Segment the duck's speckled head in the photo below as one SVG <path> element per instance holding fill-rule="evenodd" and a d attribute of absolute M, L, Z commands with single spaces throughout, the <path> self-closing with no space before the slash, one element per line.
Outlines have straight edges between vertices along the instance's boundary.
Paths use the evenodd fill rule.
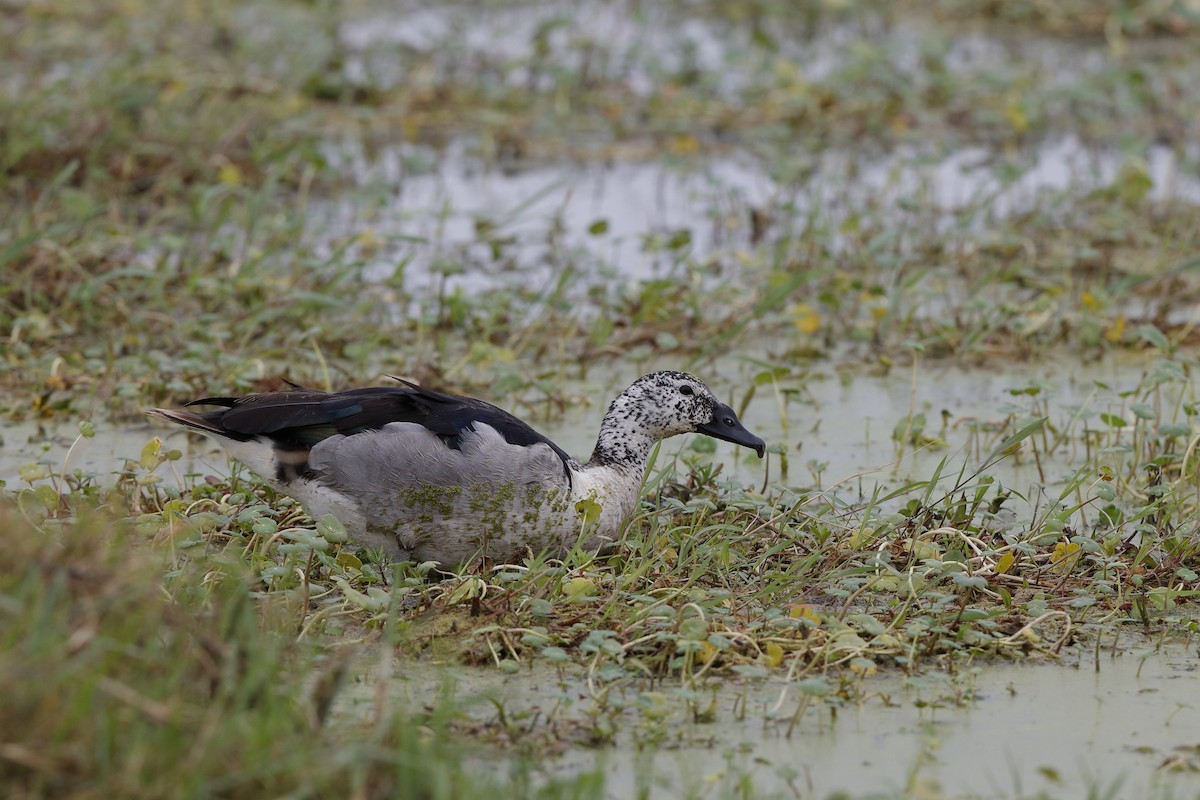
<path fill-rule="evenodd" d="M 761 458 L 765 453 L 765 442 L 744 428 L 733 409 L 718 400 L 709 387 L 696 377 L 686 373 L 674 371 L 659 371 L 642 376 L 613 401 L 603 423 L 599 440 L 592 461 L 598 463 L 642 463 L 652 443 L 674 435 L 692 432 L 700 433 L 754 449 Z"/>

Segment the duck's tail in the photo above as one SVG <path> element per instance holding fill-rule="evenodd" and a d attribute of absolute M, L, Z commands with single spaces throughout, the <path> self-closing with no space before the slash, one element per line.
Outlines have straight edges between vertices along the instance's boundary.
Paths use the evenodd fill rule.
<path fill-rule="evenodd" d="M 299 476 L 307 475 L 307 450 L 277 450 L 267 438 L 252 434 L 244 434 L 226 429 L 220 422 L 220 412 L 196 413 L 180 409 L 153 408 L 144 410 L 148 416 L 207 435 L 223 447 L 226 452 L 268 480 L 273 478 L 285 483 Z"/>
<path fill-rule="evenodd" d="M 200 414 L 179 409 L 150 408 L 145 411 L 148 416 L 160 419 L 173 424 L 193 429 L 206 434 L 229 439 L 229 433 L 217 424 Z"/>

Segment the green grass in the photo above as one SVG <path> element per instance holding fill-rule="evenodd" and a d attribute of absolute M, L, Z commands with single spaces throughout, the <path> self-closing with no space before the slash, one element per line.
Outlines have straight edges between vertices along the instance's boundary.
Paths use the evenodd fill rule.
<path fill-rule="evenodd" d="M 123 516 L 86 511 L 62 525 L 34 527 L 12 506 L 0 506 L 0 546 L 7 555 L 0 570 L 0 714 L 6 733 L 0 740 L 0 776 L 9 797 L 261 797 L 266 796 L 451 798 L 474 792 L 529 796 L 595 796 L 586 775 L 569 784 L 543 781 L 531 787 L 528 772 L 516 767 L 510 777 L 483 769 L 462 769 L 467 749 L 446 739 L 446 727 L 461 712 L 448 696 L 414 709 L 381 699 L 370 724 L 336 722 L 327 713 L 362 655 L 354 646 L 297 637 L 295 609 L 284 595 L 255 592 L 257 580 L 241 560 L 198 551 L 189 556 L 149 546 Z"/>
<path fill-rule="evenodd" d="M 0 342 L 0 413 L 12 420 L 127 424 L 146 406 L 284 385 L 349 386 L 397 373 L 543 415 L 587 400 L 577 387 L 616 359 L 718 372 L 720 363 L 753 364 L 758 373 L 730 396 L 776 392 L 785 429 L 801 429 L 787 409 L 819 393 L 812 373 L 878 371 L 951 363 L 1007 366 L 1065 354 L 1083 363 L 1118 355 L 1147 362 L 1142 382 L 1122 395 L 1102 386 L 1083 408 L 1063 409 L 1045 385 L 1017 386 L 961 453 L 902 484 L 841 479 L 777 446 L 784 478 L 755 490 L 726 483 L 703 453 L 651 476 L 644 505 L 616 556 L 476 566 L 436 583 L 420 565 L 384 566 L 243 472 L 224 479 L 174 475 L 179 456 L 153 440 L 112 480 L 29 464 L 0 499 L 0 732 L 0 780 L 15 796 L 461 796 L 466 794 L 599 796 L 599 777 L 556 782 L 524 758 L 551 750 L 549 727 L 490 713 L 447 696 L 418 709 L 380 703 L 369 722 L 328 713 L 344 698 L 342 682 L 382 649 L 417 669 L 448 662 L 510 673 L 545 666 L 586 685 L 586 713 L 566 738 L 594 746 L 653 719 L 613 702 L 623 687 L 677 687 L 692 719 L 710 718 L 702 690 L 716 682 L 789 678 L 801 699 L 776 713 L 803 725 L 805 710 L 859 697 L 866 677 L 1008 659 L 1087 658 L 1133 629 L 1162 636 L 1195 634 L 1197 578 L 1195 388 L 1198 219 L 1192 201 L 1157 196 L 1148 156 L 1169 151 L 1181 176 L 1193 176 L 1200 100 L 1187 4 L 757 2 L 638 5 L 625 37 L 598 35 L 588 13 L 545 15 L 506 50 L 478 46 L 463 31 L 478 19 L 506 19 L 502 5 L 460 2 L 441 12 L 454 23 L 415 44 L 353 43 L 339 32 L 391 9 L 369 2 L 47 2 L 0 9 Z M 465 154 L 449 167 L 497 170 L 634 162 L 689 176 L 725 156 L 744 159 L 779 188 L 760 202 L 717 190 L 703 216 L 641 243 L 665 271 L 644 282 L 611 277 L 609 221 L 596 220 L 583 247 L 564 242 L 552 216 L 545 234 L 520 234 L 505 214 L 538 198 L 521 196 L 475 223 L 470 243 L 397 236 L 386 215 L 396 189 L 380 175 L 398 157 L 409 176 L 445 166 L 453 145 Z M 967 146 L 1001 188 L 1021 180 L 1042 147 L 1067 139 L 1103 153 L 1118 166 L 1111 178 L 1040 193 L 1007 215 L 986 195 L 948 211 L 927 185 L 862 188 L 876 158 L 915 172 Z M 915 409 L 895 412 L 896 455 L 939 444 L 937 424 Z M 483 272 L 499 281 L 488 293 L 446 289 L 446 276 Z M 1015 461 L 1046 488 L 1040 495 L 1004 483 Z M 520 270 L 534 253 L 554 281 L 531 287 Z M 443 276 L 422 290 L 407 277 L 422 264 Z M 328 222 L 329 209 L 352 211 L 348 227 Z M 981 56 L 969 57 L 971 32 L 987 39 Z M 719 45 L 689 40 L 694 22 Z M 704 254 L 696 244 L 715 230 L 719 244 Z"/>

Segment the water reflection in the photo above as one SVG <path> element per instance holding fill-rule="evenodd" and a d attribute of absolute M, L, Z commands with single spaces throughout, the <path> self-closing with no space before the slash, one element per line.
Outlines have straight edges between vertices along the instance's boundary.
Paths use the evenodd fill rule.
<path fill-rule="evenodd" d="M 480 292 L 503 286 L 532 288 L 546 284 L 571 268 L 585 283 L 695 277 L 712 285 L 742 273 L 744 266 L 777 263 L 790 248 L 799 253 L 819 238 L 821 247 L 838 250 L 847 240 L 841 232 L 852 218 L 870 217 L 903 228 L 924 228 L 931 235 L 970 236 L 1007 215 L 1031 210 L 1046 192 L 1084 193 L 1109 185 L 1132 164 L 1152 182 L 1150 197 L 1200 203 L 1200 182 L 1184 156 L 1165 146 L 1150 147 L 1141 161 L 1116 151 L 1090 149 L 1069 134 L 1013 154 L 999 155 L 985 148 L 966 148 L 933 155 L 911 147 L 872 156 L 837 150 L 776 164 L 736 150 L 704 160 L 640 160 L 595 164 L 559 163 L 504 170 L 472 157 L 464 141 L 437 155 L 415 145 L 391 148 L 369 158 L 351 143 L 331 150 L 331 156 L 373 191 L 312 206 L 316 228 L 344 235 L 371 229 L 383 238 L 369 256 L 368 278 L 387 279 L 402 264 L 404 288 L 413 296 L 425 296 L 434 288 Z"/>

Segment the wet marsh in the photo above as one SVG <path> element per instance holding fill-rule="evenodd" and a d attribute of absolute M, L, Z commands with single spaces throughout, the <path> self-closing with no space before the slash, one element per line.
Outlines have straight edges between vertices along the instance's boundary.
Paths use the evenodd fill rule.
<path fill-rule="evenodd" d="M 0 414 L 0 780 L 18 796 L 294 796 L 794 797 L 1200 797 L 1194 678 L 1200 564 L 1197 351 L 1200 232 L 1200 29 L 1188 3 L 779 2 L 691 3 L 184 3 L 50 1 L 0 8 Z M 604 406 L 636 374 L 664 367 L 700 374 L 770 446 L 767 463 L 697 436 L 665 442 L 647 476 L 642 506 L 616 555 L 476 565 L 434 582 L 426 564 L 386 564 L 201 442 L 150 428 L 140 410 L 209 394 L 374 384 L 390 374 L 486 398 L 518 413 L 577 457 L 589 453 Z"/>

